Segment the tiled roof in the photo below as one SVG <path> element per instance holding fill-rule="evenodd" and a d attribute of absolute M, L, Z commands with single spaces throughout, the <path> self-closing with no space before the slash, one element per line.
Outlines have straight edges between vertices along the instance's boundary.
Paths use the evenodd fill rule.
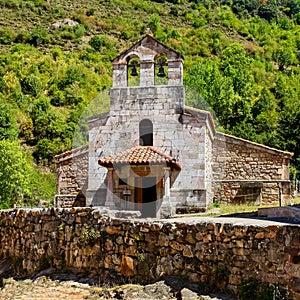
<path fill-rule="evenodd" d="M 133 164 L 138 165 L 142 164 L 146 165 L 151 164 L 165 164 L 169 166 L 175 167 L 177 169 L 181 169 L 180 165 L 175 159 L 168 155 L 160 151 L 152 146 L 136 146 L 131 148 L 117 154 L 107 157 L 103 158 L 98 161 L 99 165 L 107 167 L 114 165 L 125 164 Z"/>

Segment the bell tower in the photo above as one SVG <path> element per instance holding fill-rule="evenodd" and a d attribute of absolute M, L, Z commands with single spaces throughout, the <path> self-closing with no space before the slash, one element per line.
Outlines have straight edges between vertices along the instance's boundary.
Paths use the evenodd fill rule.
<path fill-rule="evenodd" d="M 146 188 L 153 199 L 152 203 L 157 213 L 164 205 L 160 202 L 166 199 L 170 200 L 170 176 L 172 176 L 172 184 L 178 174 L 173 169 L 173 161 L 174 155 L 180 156 L 179 150 L 175 146 L 183 143 L 181 130 L 180 117 L 184 111 L 185 91 L 183 84 L 183 56 L 178 52 L 161 43 L 148 33 L 142 39 L 116 57 L 113 61 L 113 85 L 110 90 L 110 111 L 106 114 L 89 120 L 89 177 L 87 198 L 94 205 L 99 205 L 105 198 L 105 205 L 111 208 L 122 207 L 124 189 L 131 189 L 131 203 L 148 202 L 141 195 L 141 188 L 148 179 L 152 187 Z M 111 157 L 117 154 L 130 152 L 139 149 L 143 153 L 144 149 L 148 149 L 146 154 L 150 161 L 143 157 L 143 162 L 137 166 L 138 172 L 142 169 L 140 173 L 128 173 L 133 162 L 126 161 L 129 168 L 117 167 L 114 160 L 112 164 L 102 164 L 106 158 Z M 164 159 L 158 158 L 154 162 L 159 164 L 150 169 L 152 173 L 143 173 L 152 164 L 151 157 L 156 155 L 151 152 L 152 147 L 164 157 L 170 157 L 171 167 Z M 174 128 L 181 131 L 174 137 Z M 101 167 L 99 167 L 98 161 L 101 161 Z"/>
<path fill-rule="evenodd" d="M 178 52 L 164 45 L 149 34 L 146 34 L 143 38 L 128 49 L 123 52 L 113 60 L 113 86 L 110 92 L 111 99 L 110 114 L 121 114 L 130 109 L 132 113 L 137 108 L 140 112 L 144 109 L 151 110 L 151 105 L 157 104 L 157 108 L 163 104 L 164 112 L 168 114 L 174 114 L 179 108 L 183 109 L 184 103 L 183 70 L 183 56 Z M 150 106 L 144 106 L 145 101 L 152 102 Z"/>

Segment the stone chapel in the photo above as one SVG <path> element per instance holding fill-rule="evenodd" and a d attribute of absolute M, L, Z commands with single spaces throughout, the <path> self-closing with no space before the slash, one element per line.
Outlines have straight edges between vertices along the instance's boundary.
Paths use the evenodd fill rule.
<path fill-rule="evenodd" d="M 216 131 L 211 113 L 207 111 L 185 106 L 185 88 L 183 84 L 183 56 L 148 34 L 113 60 L 113 85 L 110 91 L 110 112 L 94 116 L 88 119 L 89 131 L 89 145 L 70 150 L 55 157 L 57 169 L 57 193 L 54 203 L 61 208 L 71 206 L 79 190 L 86 196 L 87 206 L 104 206 L 114 210 L 139 210 L 143 217 L 168 217 L 181 212 L 195 212 L 203 210 L 216 201 L 232 203 L 254 202 L 258 204 L 265 203 L 280 205 L 288 204 L 290 200 L 289 161 L 293 154 Z"/>

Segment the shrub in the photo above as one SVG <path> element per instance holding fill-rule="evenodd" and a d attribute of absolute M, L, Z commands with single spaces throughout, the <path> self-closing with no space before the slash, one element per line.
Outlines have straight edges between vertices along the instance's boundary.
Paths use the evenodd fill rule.
<path fill-rule="evenodd" d="M 106 49 L 111 49 L 113 46 L 113 44 L 106 35 L 103 35 L 99 36 L 94 36 L 90 39 L 89 44 L 92 47 L 97 51 L 99 51 L 104 47 L 108 48 Z"/>
<path fill-rule="evenodd" d="M 270 285 L 266 283 L 259 281 L 255 279 L 251 279 L 240 286 L 238 291 L 239 297 L 239 299 L 244 300 L 250 300 L 248 299 L 255 300 L 285 300 L 286 298 L 286 293 L 280 290 L 278 286 L 279 285 Z"/>
<path fill-rule="evenodd" d="M 35 46 L 35 47 L 46 44 L 50 41 L 49 37 L 47 33 L 43 28 L 39 27 L 35 27 L 31 32 L 28 37 L 27 43 L 28 42 L 30 44 Z"/>
<path fill-rule="evenodd" d="M 13 33 L 8 29 L 4 28 L 2 29 L 0 29 L 0 42 L 1 44 L 5 44 L 6 45 L 11 44 L 14 39 Z"/>
<path fill-rule="evenodd" d="M 86 16 L 93 16 L 94 14 L 94 9 L 92 8 L 88 8 L 86 12 Z"/>
<path fill-rule="evenodd" d="M 172 6 L 170 10 L 170 14 L 174 16 L 178 16 L 179 14 L 179 10 L 176 6 Z"/>
<path fill-rule="evenodd" d="M 28 75 L 30 76 L 24 78 L 21 82 L 22 92 L 25 94 L 29 94 L 35 97 L 37 97 L 43 90 L 44 86 L 40 78 L 37 76 L 33 74 Z"/>

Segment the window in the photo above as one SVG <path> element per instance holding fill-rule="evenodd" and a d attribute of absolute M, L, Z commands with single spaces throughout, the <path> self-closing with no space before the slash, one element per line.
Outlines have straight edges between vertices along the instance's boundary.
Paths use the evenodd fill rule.
<path fill-rule="evenodd" d="M 152 122 L 148 119 L 145 119 L 141 121 L 139 125 L 140 144 L 142 146 L 153 146 L 153 126 Z"/>

